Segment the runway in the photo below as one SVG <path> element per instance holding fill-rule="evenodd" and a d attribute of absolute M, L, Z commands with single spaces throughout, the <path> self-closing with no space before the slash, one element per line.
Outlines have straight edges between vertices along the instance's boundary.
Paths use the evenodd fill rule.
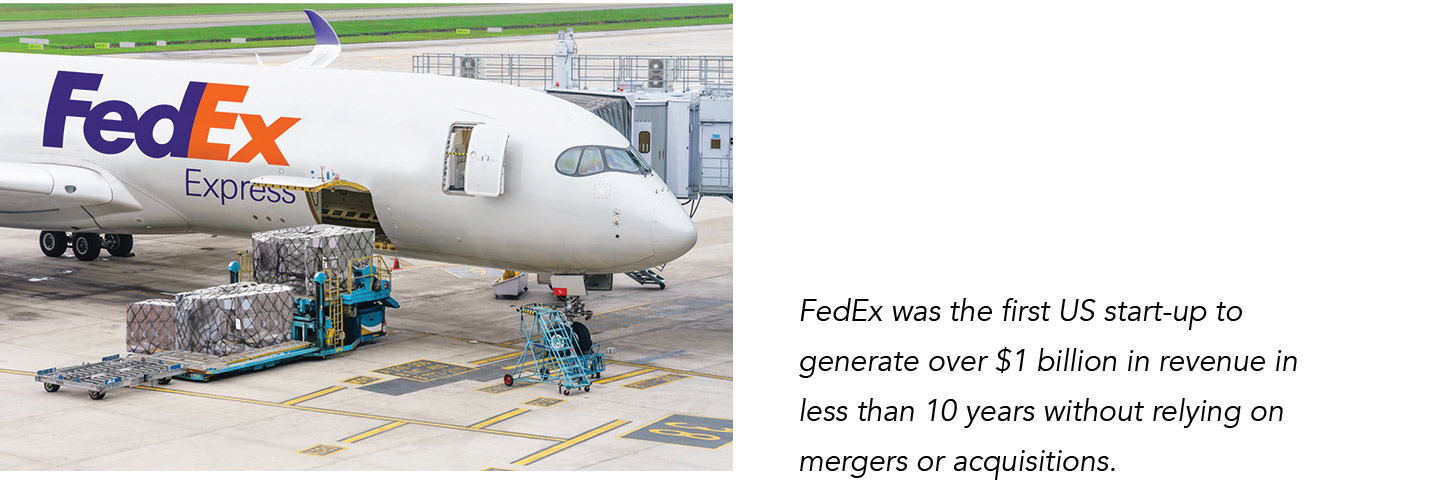
<path fill-rule="evenodd" d="M 509 389 L 500 382 L 521 356 L 518 305 L 535 302 L 561 303 L 536 283 L 520 301 L 494 299 L 489 287 L 499 270 L 403 259 L 392 277 L 400 309 L 388 313 L 389 334 L 375 344 L 322 360 L 304 361 L 203 382 L 181 381 L 114 391 L 98 402 L 71 388 L 48 394 L 32 377 L 36 370 L 81 363 L 124 352 L 125 311 L 129 303 L 228 282 L 225 268 L 250 241 L 202 234 L 136 236 L 135 257 L 81 262 L 69 256 L 49 259 L 40 253 L 35 230 L 0 229 L 0 395 L 8 401 L 0 413 L 0 470 L 730 470 L 733 456 L 733 204 L 710 197 L 693 218 L 700 237 L 694 249 L 662 270 L 669 288 L 645 287 L 617 274 L 612 292 L 590 292 L 587 306 L 597 313 L 588 323 L 596 342 L 614 348 L 603 377 L 590 391 L 563 396 L 551 385 L 520 384 Z M 714 27 L 579 35 L 580 53 L 703 55 L 731 54 L 731 29 Z M 405 71 L 411 53 L 469 48 L 477 51 L 551 53 L 554 36 L 456 44 L 379 45 L 345 49 L 336 67 Z M 252 53 L 224 52 L 147 55 L 177 61 L 256 62 Z M 281 63 L 306 48 L 263 52 L 266 63 Z"/>

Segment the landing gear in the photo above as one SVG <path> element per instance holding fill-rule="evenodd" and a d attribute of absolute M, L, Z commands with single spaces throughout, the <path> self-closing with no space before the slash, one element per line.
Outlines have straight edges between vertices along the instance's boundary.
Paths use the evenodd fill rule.
<path fill-rule="evenodd" d="M 106 234 L 103 238 L 102 244 L 109 254 L 114 257 L 128 257 L 132 256 L 133 238 L 131 234 Z"/>
<path fill-rule="evenodd" d="M 65 232 L 59 231 L 41 231 L 39 240 L 42 252 L 49 257 L 59 257 L 63 255 L 69 245 L 70 238 Z"/>
<path fill-rule="evenodd" d="M 93 233 L 78 233 L 73 235 L 72 244 L 72 250 L 78 260 L 83 261 L 93 261 L 98 257 L 102 248 L 102 241 L 100 235 Z"/>
<path fill-rule="evenodd" d="M 98 258 L 102 249 L 106 250 L 112 257 L 126 257 L 135 256 L 132 252 L 134 243 L 132 234 L 110 234 L 82 233 L 68 234 L 62 231 L 41 231 L 39 239 L 41 250 L 47 257 L 61 257 L 69 247 L 74 253 L 76 258 L 81 261 L 92 261 Z"/>
<path fill-rule="evenodd" d="M 592 311 L 585 309 L 581 296 L 568 296 L 564 299 L 566 303 L 562 311 L 571 321 L 578 321 L 582 316 L 582 320 L 588 320 L 592 318 Z"/>

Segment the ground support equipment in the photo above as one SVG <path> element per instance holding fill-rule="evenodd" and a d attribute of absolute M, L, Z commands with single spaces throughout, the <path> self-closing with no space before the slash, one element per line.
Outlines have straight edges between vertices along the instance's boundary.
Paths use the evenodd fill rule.
<path fill-rule="evenodd" d="M 525 342 L 524 350 L 517 360 L 512 372 L 504 377 L 504 385 L 511 386 L 516 382 L 550 383 L 558 385 L 560 394 L 569 395 L 571 390 L 580 389 L 589 392 L 592 384 L 590 378 L 600 378 L 605 368 L 605 362 L 598 343 L 580 349 L 580 340 L 574 329 L 574 325 L 563 312 L 538 304 L 519 307 L 521 332 Z"/>
<path fill-rule="evenodd" d="M 54 392 L 65 386 L 85 390 L 93 400 L 101 400 L 109 390 L 142 384 L 154 381 L 159 384 L 168 384 L 172 377 L 185 373 L 182 364 L 159 358 L 143 355 L 129 355 L 123 358 L 119 355 L 105 357 L 98 363 L 89 363 L 75 366 L 42 370 L 36 373 L 35 380 L 42 383 L 46 392 Z"/>

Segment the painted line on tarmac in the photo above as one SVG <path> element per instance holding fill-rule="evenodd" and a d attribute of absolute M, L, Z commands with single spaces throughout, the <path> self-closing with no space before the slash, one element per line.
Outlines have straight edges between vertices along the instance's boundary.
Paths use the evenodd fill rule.
<path fill-rule="evenodd" d="M 516 409 L 494 416 L 470 426 L 468 427 L 471 429 L 481 429 L 501 422 L 530 411 L 529 409 L 523 408 L 516 408 Z"/>
<path fill-rule="evenodd" d="M 473 429 L 463 426 L 361 413 L 296 405 L 286 405 L 279 403 L 224 396 L 147 386 L 135 386 L 130 388 L 220 400 L 264 406 L 278 407 L 290 409 L 361 418 L 365 418 L 393 422 L 400 421 L 408 423 L 448 429 L 489 433 L 499 435 L 548 441 L 563 442 L 568 439 L 549 436 L 487 429 Z"/>
<path fill-rule="evenodd" d="M 405 421 L 395 421 L 367 431 L 339 441 L 342 443 L 355 443 L 360 441 L 382 433 L 402 426 L 409 423 Z"/>
<path fill-rule="evenodd" d="M 640 369 L 623 374 L 604 378 L 593 382 L 595 384 L 605 384 L 643 374 L 657 370 L 651 367 Z"/>
<path fill-rule="evenodd" d="M 526 466 L 578 444 L 603 434 L 609 431 L 629 423 L 629 421 L 623 420 L 615 420 L 577 436 L 571 438 L 551 447 L 539 451 L 533 454 L 516 461 L 512 464 Z"/>
<path fill-rule="evenodd" d="M 339 386 L 332 386 L 282 402 L 282 405 L 292 406 L 302 402 L 345 389 L 347 387 Z"/>

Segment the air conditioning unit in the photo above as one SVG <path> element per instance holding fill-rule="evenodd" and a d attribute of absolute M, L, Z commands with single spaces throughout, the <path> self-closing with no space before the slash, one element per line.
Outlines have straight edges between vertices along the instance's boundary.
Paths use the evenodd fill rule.
<path fill-rule="evenodd" d="M 661 89 L 665 88 L 666 79 L 665 78 L 665 60 L 661 59 L 649 59 L 648 62 L 647 88 L 656 89 Z"/>

